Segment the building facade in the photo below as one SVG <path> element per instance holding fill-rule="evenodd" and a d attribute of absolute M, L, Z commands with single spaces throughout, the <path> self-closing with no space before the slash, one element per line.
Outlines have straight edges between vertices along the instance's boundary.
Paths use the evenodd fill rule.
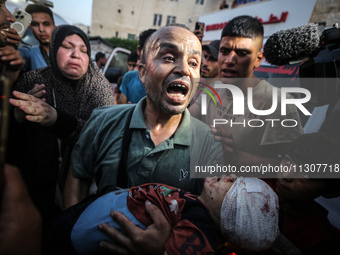
<path fill-rule="evenodd" d="M 90 36 L 100 36 L 104 38 L 113 37 L 117 37 L 125 39 L 138 39 L 139 33 L 149 28 L 153 28 L 157 29 L 171 23 L 179 23 L 187 25 L 193 32 L 196 21 L 201 21 L 206 23 L 205 37 L 202 40 L 206 43 L 219 37 L 224 23 L 236 16 L 245 14 L 261 18 L 264 22 L 269 21 L 271 16 L 280 19 L 285 17 L 285 22 L 273 23 L 267 23 L 265 26 L 265 35 L 268 36 L 276 31 L 295 27 L 312 22 L 317 23 L 322 23 L 329 27 L 336 23 L 340 22 L 340 0 L 229 0 L 225 1 L 217 0 L 127 0 L 123 1 L 117 0 L 93 0 L 91 32 Z M 216 25 L 212 30 L 212 25 Z"/>
<path fill-rule="evenodd" d="M 119 0 L 93 0 L 92 17 L 91 32 L 91 36 L 100 36 L 104 38 L 113 37 L 117 37 L 125 39 L 138 39 L 139 33 L 150 28 L 153 28 L 157 29 L 171 23 L 179 23 L 187 25 L 192 31 L 194 30 L 195 22 L 198 21 L 199 17 L 207 13 L 212 13 L 218 11 L 221 0 L 127 0 L 123 1 Z"/>

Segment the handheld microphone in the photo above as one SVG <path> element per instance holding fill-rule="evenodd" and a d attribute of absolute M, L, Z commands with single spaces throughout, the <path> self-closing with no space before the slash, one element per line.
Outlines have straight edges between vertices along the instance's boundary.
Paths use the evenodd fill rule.
<path fill-rule="evenodd" d="M 264 55 L 266 59 L 270 64 L 280 66 L 294 63 L 303 61 L 311 57 L 315 57 L 320 49 L 320 42 L 321 30 L 320 32 L 318 24 L 309 24 L 298 27 L 286 30 L 282 30 L 275 33 L 270 36 L 266 42 L 264 46 Z"/>

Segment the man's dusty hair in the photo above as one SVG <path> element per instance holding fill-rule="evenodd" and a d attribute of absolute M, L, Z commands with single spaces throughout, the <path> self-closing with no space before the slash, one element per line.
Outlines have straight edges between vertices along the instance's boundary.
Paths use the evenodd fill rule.
<path fill-rule="evenodd" d="M 186 26 L 182 24 L 178 23 L 174 23 L 170 24 L 162 28 L 162 29 L 170 27 L 179 27 L 187 30 L 191 32 L 190 29 Z M 149 41 L 151 37 L 152 39 L 152 37 L 153 32 L 146 40 L 143 48 L 143 52 L 146 52 L 150 49 L 146 49 L 152 46 L 149 46 Z M 142 63 L 146 64 L 146 54 L 142 54 Z M 156 32 L 155 30 L 154 32 Z"/>
<path fill-rule="evenodd" d="M 53 22 L 53 24 L 55 24 L 54 21 L 53 13 L 50 8 L 49 8 L 46 6 L 38 4 L 30 4 L 25 7 L 25 11 L 30 14 L 37 13 L 44 13 L 48 14 L 51 18 Z"/>
<path fill-rule="evenodd" d="M 179 23 L 172 23 L 166 26 L 168 26 L 182 27 L 183 28 L 189 31 L 191 31 L 185 24 Z"/>
<path fill-rule="evenodd" d="M 238 16 L 229 21 L 222 31 L 221 39 L 222 38 L 226 36 L 235 37 L 253 38 L 252 39 L 259 37 L 263 37 L 264 31 L 262 23 L 257 19 L 247 15 L 241 15 L 243 16 Z"/>

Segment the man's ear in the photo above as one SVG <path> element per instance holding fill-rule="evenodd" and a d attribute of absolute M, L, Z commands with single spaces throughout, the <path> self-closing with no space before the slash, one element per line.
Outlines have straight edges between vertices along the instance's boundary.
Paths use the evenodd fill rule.
<path fill-rule="evenodd" d="M 137 47 L 137 55 L 141 57 L 141 53 L 142 49 L 139 44 Z"/>
<path fill-rule="evenodd" d="M 256 61 L 254 67 L 255 68 L 259 67 L 261 64 L 264 58 L 263 51 L 259 51 L 257 54 Z"/>
<path fill-rule="evenodd" d="M 144 63 L 140 63 L 138 67 L 138 68 L 139 77 L 141 81 L 145 86 L 145 78 L 146 68 Z"/>

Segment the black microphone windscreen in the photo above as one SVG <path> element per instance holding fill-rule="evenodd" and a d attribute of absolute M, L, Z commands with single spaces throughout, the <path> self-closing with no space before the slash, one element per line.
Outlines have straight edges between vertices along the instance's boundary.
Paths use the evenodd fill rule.
<path fill-rule="evenodd" d="M 296 61 L 301 61 L 301 60 L 315 55 L 319 51 L 320 47 L 320 33 L 318 28 L 318 24 L 309 24 L 298 27 L 286 30 L 282 30 L 275 33 L 270 36 L 266 42 L 264 48 L 264 55 L 267 61 L 271 64 L 279 66 L 289 64 Z"/>

